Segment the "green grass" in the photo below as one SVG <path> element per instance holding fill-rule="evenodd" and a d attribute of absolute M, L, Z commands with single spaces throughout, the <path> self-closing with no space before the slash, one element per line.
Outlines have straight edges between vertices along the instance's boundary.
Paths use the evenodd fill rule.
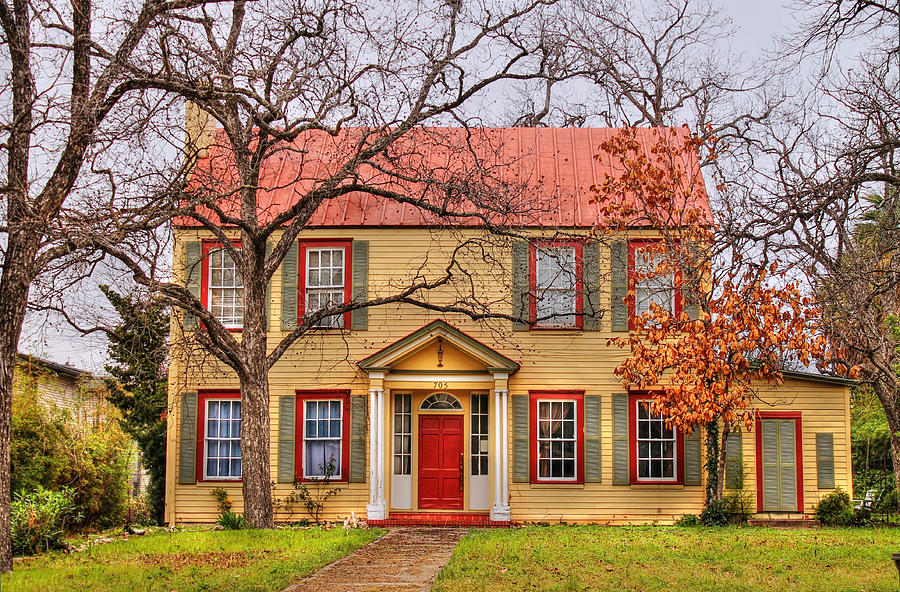
<path fill-rule="evenodd" d="M 215 531 L 159 532 L 141 537 L 99 545 L 76 554 L 51 553 L 15 566 L 14 571 L 0 578 L 0 588 L 5 592 L 22 592 L 88 590 L 109 592 L 141 590 L 156 591 L 279 591 L 298 578 L 351 552 L 381 535 L 381 530 L 307 530 L 239 531 Z"/>
<path fill-rule="evenodd" d="M 550 591 L 661 590 L 705 590 L 740 591 L 763 590 L 819 591 L 897 591 L 899 574 L 890 558 L 893 552 L 900 552 L 900 529 L 878 529 L 777 530 L 764 528 L 724 528 L 556 526 L 474 532 L 463 539 L 436 582 L 434 592 L 546 590 Z"/>

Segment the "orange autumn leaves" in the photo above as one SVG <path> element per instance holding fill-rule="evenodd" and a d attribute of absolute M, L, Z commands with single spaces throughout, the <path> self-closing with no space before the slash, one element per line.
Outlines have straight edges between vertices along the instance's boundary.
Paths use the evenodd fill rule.
<path fill-rule="evenodd" d="M 630 350 L 630 356 L 614 370 L 627 389 L 656 391 L 655 406 L 674 426 L 689 432 L 695 427 L 715 419 L 752 425 L 757 386 L 762 383 L 782 384 L 785 360 L 807 366 L 815 361 L 830 359 L 829 344 L 816 330 L 816 309 L 775 262 L 766 267 L 733 259 L 732 270 L 717 269 L 721 279 L 711 286 L 714 228 L 704 194 L 700 200 L 695 193 L 704 189 L 695 160 L 701 145 L 696 139 L 679 138 L 670 131 L 661 130 L 653 147 L 642 146 L 636 141 L 634 131 L 627 128 L 601 146 L 603 157 L 621 160 L 621 172 L 592 189 L 608 220 L 597 230 L 602 235 L 637 227 L 650 229 L 653 240 L 639 243 L 633 255 L 653 264 L 632 271 L 629 280 L 629 299 L 633 306 L 637 284 L 662 277 L 682 303 L 674 312 L 652 301 L 647 312 L 633 317 L 629 337 L 610 339 L 610 343 Z"/>

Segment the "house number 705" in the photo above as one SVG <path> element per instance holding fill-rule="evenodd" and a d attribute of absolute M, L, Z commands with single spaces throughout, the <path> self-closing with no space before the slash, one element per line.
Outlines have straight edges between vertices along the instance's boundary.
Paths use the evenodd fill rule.
<path fill-rule="evenodd" d="M 448 382 L 436 381 L 432 384 L 434 384 L 434 389 L 447 389 L 449 385 L 448 386 Z"/>

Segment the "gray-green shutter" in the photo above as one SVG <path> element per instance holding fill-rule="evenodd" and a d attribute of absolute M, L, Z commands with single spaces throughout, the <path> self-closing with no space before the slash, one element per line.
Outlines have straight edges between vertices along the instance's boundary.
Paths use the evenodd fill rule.
<path fill-rule="evenodd" d="M 685 465 L 684 470 L 684 484 L 687 486 L 697 486 L 702 485 L 701 458 L 701 438 L 700 436 L 701 428 L 697 425 L 690 435 L 684 438 L 684 461 Z"/>
<path fill-rule="evenodd" d="M 600 434 L 601 412 L 601 397 L 595 395 L 585 396 L 585 474 L 585 482 L 601 482 L 601 441 Z"/>
<path fill-rule="evenodd" d="M 613 406 L 613 485 L 630 485 L 629 460 L 629 439 L 628 394 L 615 394 L 612 396 Z"/>
<path fill-rule="evenodd" d="M 512 396 L 513 426 L 512 431 L 513 441 L 512 445 L 513 463 L 513 472 L 512 481 L 518 483 L 526 483 L 530 481 L 529 440 L 529 400 L 527 396 L 519 395 Z"/>
<path fill-rule="evenodd" d="M 834 464 L 833 433 L 816 433 L 816 440 L 817 468 L 817 484 L 819 489 L 832 489 L 835 487 Z"/>
<path fill-rule="evenodd" d="M 628 331 L 628 307 L 625 300 L 628 292 L 628 247 L 626 241 L 616 241 L 610 245 L 611 257 L 611 303 L 612 331 Z"/>
<path fill-rule="evenodd" d="M 188 290 L 195 298 L 200 299 L 201 285 L 201 275 L 202 245 L 200 241 L 185 242 L 184 265 L 185 286 Z M 184 330 L 193 330 L 196 326 L 198 321 L 197 316 L 189 312 L 185 312 L 184 319 Z"/>
<path fill-rule="evenodd" d="M 763 485 L 762 492 L 763 496 L 762 507 L 764 511 L 780 510 L 779 454 L 778 439 L 778 421 L 763 419 L 760 423 L 762 450 L 761 455 L 762 459 Z"/>
<path fill-rule="evenodd" d="M 732 432 L 726 436 L 725 484 L 725 488 L 730 489 L 743 489 L 743 469 L 742 436 L 740 433 Z"/>
<path fill-rule="evenodd" d="M 368 296 L 369 241 L 352 241 L 352 298 L 354 302 L 367 302 Z M 368 330 L 368 308 L 361 308 L 351 311 L 351 330 Z"/>
<path fill-rule="evenodd" d="M 350 414 L 350 459 L 349 482 L 366 482 L 366 451 L 367 417 L 367 396 L 352 396 Z"/>
<path fill-rule="evenodd" d="M 780 420 L 780 449 L 781 499 L 781 507 L 783 511 L 797 511 L 797 489 L 796 442 L 795 431 L 797 423 L 793 420 Z"/>
<path fill-rule="evenodd" d="M 584 245 L 582 262 L 583 268 L 583 329 L 587 331 L 601 331 L 602 311 L 600 299 L 600 243 L 592 241 Z"/>
<path fill-rule="evenodd" d="M 271 286 L 271 278 L 268 279 L 266 290 L 265 315 L 264 324 L 265 329 L 268 330 L 270 326 L 270 318 Z M 271 242 L 267 242 L 266 249 L 266 262 L 270 258 L 273 247 Z"/>
<path fill-rule="evenodd" d="M 298 283 L 299 247 L 296 240 L 289 248 L 285 257 L 282 263 L 282 280 L 281 325 L 283 331 L 292 331 L 297 327 L 298 315 Z"/>
<path fill-rule="evenodd" d="M 512 323 L 512 331 L 528 331 L 530 327 L 529 322 L 530 317 L 529 270 L 529 242 L 522 240 L 513 242 L 512 249 L 512 314 L 517 320 Z"/>
<path fill-rule="evenodd" d="M 296 396 L 280 396 L 279 401 L 279 429 L 277 479 L 279 483 L 293 483 L 295 476 L 295 445 L 296 423 Z"/>
<path fill-rule="evenodd" d="M 197 469 L 196 464 L 197 448 L 197 410 L 198 396 L 196 392 L 186 392 L 181 395 L 179 464 L 178 480 L 179 484 L 196 484 Z"/>

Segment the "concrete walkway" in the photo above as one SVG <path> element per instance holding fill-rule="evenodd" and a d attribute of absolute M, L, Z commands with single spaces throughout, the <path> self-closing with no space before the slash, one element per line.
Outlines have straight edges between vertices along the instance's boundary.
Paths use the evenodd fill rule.
<path fill-rule="evenodd" d="M 379 539 L 305 577 L 282 592 L 428 592 L 440 571 L 449 560 L 452 552 L 467 529 L 461 528 L 395 528 Z"/>

